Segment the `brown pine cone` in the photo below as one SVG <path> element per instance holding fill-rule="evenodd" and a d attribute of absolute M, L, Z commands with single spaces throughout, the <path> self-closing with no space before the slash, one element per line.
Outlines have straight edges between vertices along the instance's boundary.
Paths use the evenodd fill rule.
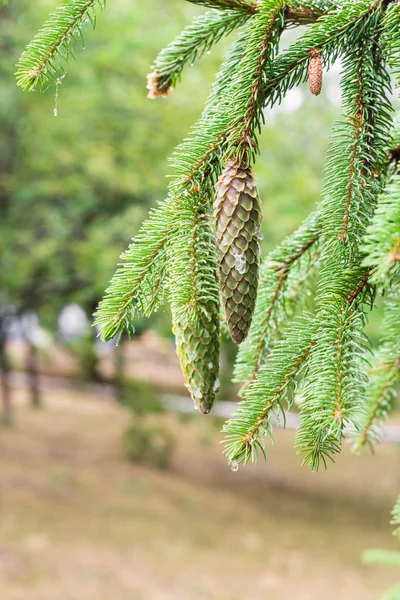
<path fill-rule="evenodd" d="M 310 90 L 313 95 L 319 95 L 321 91 L 322 87 L 322 80 L 323 74 L 321 53 L 320 49 L 314 49 L 311 53 L 311 58 L 310 60 L 308 73 L 309 85 Z"/>
<path fill-rule="evenodd" d="M 242 342 L 248 334 L 254 310 L 257 292 L 259 267 L 260 247 L 259 243 L 261 218 L 261 211 L 257 187 L 249 166 L 239 163 L 236 158 L 230 158 L 216 187 L 217 193 L 214 208 L 214 212 L 216 223 L 216 236 L 220 269 L 220 284 L 227 322 L 231 337 L 234 343 L 238 344 Z"/>

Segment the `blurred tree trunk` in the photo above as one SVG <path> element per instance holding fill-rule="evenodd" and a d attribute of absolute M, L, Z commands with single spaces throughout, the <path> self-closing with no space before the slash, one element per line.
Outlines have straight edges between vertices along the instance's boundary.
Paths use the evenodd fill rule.
<path fill-rule="evenodd" d="M 6 324 L 4 319 L 0 319 L 0 353 L 1 385 L 1 395 L 2 409 L 0 421 L 1 425 L 5 427 L 11 427 L 13 422 L 11 396 L 10 381 L 9 383 L 10 366 L 6 352 L 6 345 L 7 339 Z"/>
<path fill-rule="evenodd" d="M 18 160 L 17 143 L 17 129 L 15 124 L 15 120 L 8 115 L 7 121 L 2 122 L 2 144 L 0 148 L 0 196 L 1 218 L 4 219 L 11 204 L 12 200 L 12 196 L 9 186 L 9 176 L 13 171 Z M 0 303 L 0 370 L 1 406 L 0 425 L 7 426 L 11 426 L 13 421 L 12 414 L 11 392 L 10 387 L 9 376 L 10 366 L 6 352 L 7 332 L 7 319 L 8 307 Z M 10 33 L 10 26 L 13 7 L 1 3 L 0 10 L 0 20 L 2 24 L 2 28 L 0 42 L 0 56 L 9 58 L 11 60 L 13 56 L 13 45 Z M 4 75 L 4 63 L 2 63 L 1 75 Z"/>
<path fill-rule="evenodd" d="M 30 394 L 30 401 L 32 408 L 38 409 L 42 406 L 40 390 L 40 383 L 38 369 L 38 350 L 36 346 L 28 341 L 28 353 L 27 357 L 26 370 L 28 378 L 28 383 Z"/>
<path fill-rule="evenodd" d="M 122 403 L 124 394 L 125 363 L 124 347 L 124 343 L 122 342 L 117 346 L 115 347 L 113 352 L 114 360 L 114 382 L 116 393 L 116 400 L 120 403 Z"/>

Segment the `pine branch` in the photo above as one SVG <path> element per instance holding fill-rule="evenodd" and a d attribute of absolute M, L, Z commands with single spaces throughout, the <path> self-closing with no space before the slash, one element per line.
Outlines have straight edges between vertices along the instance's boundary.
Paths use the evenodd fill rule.
<path fill-rule="evenodd" d="M 188 62 L 192 64 L 195 60 L 211 49 L 220 39 L 245 23 L 252 13 L 236 10 L 230 10 L 223 12 L 212 11 L 198 17 L 172 42 L 164 49 L 160 53 L 153 64 L 151 72 L 148 76 L 149 97 L 154 98 L 167 95 L 170 88 L 173 88 L 180 79 L 183 69 Z"/>
<path fill-rule="evenodd" d="M 400 8 L 397 2 L 390 2 L 386 9 L 382 21 L 382 33 L 381 35 L 383 51 L 388 65 L 392 70 L 394 78 L 396 82 L 396 87 L 398 87 L 400 83 L 400 44 L 398 34 L 400 26 Z"/>
<path fill-rule="evenodd" d="M 214 194 L 213 183 L 221 168 L 219 154 L 214 150 L 225 132 L 231 118 L 230 112 L 227 108 L 230 103 L 231 82 L 227 85 L 232 73 L 243 68 L 244 57 L 239 45 L 224 65 L 203 116 L 193 135 L 175 153 L 174 161 L 184 179 L 180 178 L 171 185 L 171 194 L 178 202 L 175 218 L 174 236 L 170 238 L 168 257 L 168 269 L 170 278 L 174 283 L 170 290 L 170 298 L 174 324 L 178 331 L 191 327 L 185 339 L 186 344 L 196 347 L 199 363 L 204 364 L 204 356 L 213 355 L 217 340 L 212 341 L 212 352 L 207 352 L 209 341 L 208 337 L 202 344 L 195 340 L 195 328 L 204 316 L 209 320 L 216 318 L 219 323 L 219 288 L 216 268 L 215 243 L 214 233 L 208 220 L 206 207 L 211 208 Z M 265 14 L 262 19 L 257 17 L 250 22 L 245 42 L 262 32 L 260 44 L 265 45 L 265 25 L 275 21 L 276 13 L 271 6 L 271 13 Z M 182 367 L 185 374 L 189 373 L 188 362 L 189 350 L 177 345 Z M 205 378 L 203 386 L 208 382 L 208 388 L 200 393 L 212 400 L 210 375 L 201 370 Z M 188 385 L 195 403 L 198 385 L 194 386 L 189 378 Z M 258 64 L 258 55 L 259 47 L 255 45 L 251 54 L 254 64 Z M 273 30 L 267 29 L 267 36 L 273 36 Z M 203 158 L 210 151 L 207 162 Z M 231 71 L 233 62 L 236 70 Z M 217 336 L 218 332 L 214 331 L 212 335 Z"/>
<path fill-rule="evenodd" d="M 253 381 L 270 348 L 274 333 L 285 319 L 287 299 L 286 293 L 289 276 L 295 270 L 295 275 L 293 279 L 294 286 L 294 299 L 296 299 L 303 274 L 310 275 L 310 269 L 318 257 L 314 255 L 312 265 L 307 260 L 307 256 L 316 243 L 320 234 L 320 227 L 317 213 L 313 213 L 300 228 L 267 256 L 261 268 L 260 280 L 256 308 L 251 329 L 248 337 L 240 347 L 235 367 L 235 380 L 240 382 Z"/>
<path fill-rule="evenodd" d="M 192 339 L 194 332 L 201 322 L 217 313 L 218 299 L 216 295 L 215 262 L 211 248 L 212 230 L 203 207 L 212 202 L 214 183 L 221 171 L 221 159 L 231 147 L 234 136 L 254 152 L 249 138 L 254 135 L 261 123 L 263 106 L 279 101 L 282 94 L 306 77 L 310 53 L 317 43 L 324 50 L 326 62 L 344 51 L 346 44 L 359 38 L 361 32 L 375 16 L 377 4 L 362 2 L 346 11 L 339 9 L 318 19 L 291 49 L 271 61 L 283 23 L 284 6 L 265 0 L 245 31 L 236 42 L 217 79 L 202 117 L 190 136 L 173 155 L 172 164 L 177 176 L 170 185 L 170 193 L 167 204 L 173 215 L 165 233 L 165 227 L 158 222 L 157 233 L 161 241 L 150 255 L 153 268 L 149 281 L 165 282 L 163 273 L 164 257 L 167 261 L 166 272 L 171 284 L 169 291 L 175 327 L 184 333 L 181 339 Z M 134 264 L 127 263 L 127 269 L 118 273 L 114 281 L 115 290 L 125 289 L 128 301 L 122 297 L 122 305 L 115 302 L 108 314 L 110 318 L 116 317 L 106 335 L 128 324 L 132 315 L 129 309 L 135 297 L 144 298 L 144 308 L 147 313 L 152 309 L 147 303 L 146 283 L 136 285 Z M 178 344 L 183 370 L 188 375 L 188 352 Z M 128 287 L 121 287 L 120 278 L 129 279 L 129 271 L 133 268 L 133 276 Z M 195 350 L 203 359 L 210 347 L 205 344 Z M 139 260 L 141 275 L 145 283 L 146 266 Z M 205 240 L 203 247 L 195 232 L 201 230 Z M 207 395 L 209 404 L 213 397 L 209 389 Z M 100 310 L 100 317 L 107 314 Z M 192 387 L 192 396 L 197 391 Z M 131 255 L 135 259 L 136 249 Z M 217 345 L 213 342 L 213 353 Z M 233 103 L 235 98 L 238 108 Z"/>
<path fill-rule="evenodd" d="M 307 69 L 310 53 L 315 46 L 326 49 L 326 62 L 330 61 L 329 56 L 335 57 L 345 52 L 348 46 L 348 36 L 356 40 L 371 19 L 376 19 L 377 2 L 373 4 L 364 0 L 346 11 L 337 9 L 330 14 L 324 16 L 316 23 L 289 49 L 266 65 L 263 87 L 261 93 L 264 100 L 264 108 L 276 104 L 291 89 L 307 79 Z M 231 97 L 237 93 L 237 88 L 232 86 L 231 75 L 238 67 L 238 62 L 228 60 L 224 66 L 223 75 L 218 78 L 203 116 L 189 137 L 177 150 L 171 160 L 172 167 L 181 178 L 177 180 L 178 188 L 185 182 L 204 179 L 204 173 L 216 180 L 220 172 L 219 155 L 223 153 L 227 138 L 232 130 L 230 122 Z M 242 44 L 241 58 L 245 51 L 245 39 Z M 211 113 L 208 109 L 209 105 L 215 107 Z"/>
<path fill-rule="evenodd" d="M 286 26 L 297 25 L 305 25 L 316 22 L 319 18 L 327 12 L 327 7 L 330 11 L 334 7 L 334 3 L 327 4 L 323 0 L 319 2 L 312 1 L 310 2 L 296 2 L 294 1 L 287 3 L 285 10 Z"/>
<path fill-rule="evenodd" d="M 236 68 L 243 54 L 247 35 L 245 30 L 234 44 L 217 77 L 202 117 L 189 138 L 178 148 L 173 157 L 173 162 L 179 165 L 178 177 L 170 184 L 170 196 L 174 217 L 172 231 L 168 241 L 168 276 L 173 283 L 169 291 L 178 354 L 187 385 L 196 406 L 204 413 L 210 412 L 218 386 L 219 356 L 219 289 L 218 284 L 215 240 L 210 220 L 213 192 L 213 171 L 219 166 L 219 155 L 216 150 L 221 133 L 226 126 L 227 115 L 221 109 L 227 89 L 231 70 Z"/>
<path fill-rule="evenodd" d="M 166 243 L 168 232 L 172 222 L 172 217 L 169 204 L 166 200 L 156 210 L 152 211 L 149 218 L 143 225 L 138 235 L 125 253 L 121 255 L 122 262 L 115 274 L 95 315 L 95 323 L 101 330 L 101 338 L 105 341 L 109 340 L 116 336 L 120 337 L 123 331 L 133 332 L 133 319 L 139 315 L 149 316 L 161 302 L 163 297 L 163 284 L 165 277 Z"/>
<path fill-rule="evenodd" d="M 380 187 L 379 176 L 387 162 L 385 147 L 390 125 L 390 107 L 386 99 L 388 76 L 380 56 L 378 45 L 366 37 L 354 51 L 350 52 L 344 64 L 345 75 L 342 84 L 347 121 L 335 127 L 329 157 L 321 211 L 322 237 L 322 266 L 316 302 L 319 331 L 310 357 L 308 378 L 306 383 L 296 444 L 313 470 L 318 468 L 321 461 L 325 465 L 339 450 L 346 426 L 359 430 L 365 379 L 363 372 L 366 350 L 366 343 L 362 333 L 364 318 L 362 302 L 373 293 L 369 285 L 369 273 L 360 264 L 359 244 L 371 219 Z"/>
<path fill-rule="evenodd" d="M 249 152 L 254 153 L 254 148 L 257 144 L 255 137 L 256 130 L 260 130 L 263 122 L 265 98 L 264 80 L 266 66 L 277 52 L 279 41 L 284 25 L 284 10 L 285 6 L 283 0 L 264 0 L 260 3 L 259 12 L 253 19 L 249 28 L 248 50 L 243 57 L 232 77 L 231 90 L 235 90 L 227 109 L 231 117 L 229 127 L 226 133 L 229 140 L 228 154 L 234 153 L 240 164 Z"/>
<path fill-rule="evenodd" d="M 179 239 L 179 232 L 183 231 L 180 223 L 176 224 L 172 217 L 180 210 L 180 198 L 184 201 L 190 191 L 194 191 L 196 172 L 182 170 L 186 176 L 171 184 L 171 193 L 165 202 L 150 217 L 143 225 L 136 239 L 122 257 L 123 263 L 114 276 L 102 302 L 96 313 L 96 323 L 101 329 L 101 339 L 107 340 L 121 334 L 125 328 L 128 332 L 133 331 L 133 320 L 137 314 L 136 307 L 141 308 L 148 317 L 161 298 L 167 277 L 166 268 L 167 244 L 169 239 Z M 212 88 L 206 109 L 191 138 L 176 150 L 176 155 L 184 158 L 190 145 L 193 158 L 207 169 L 208 165 L 207 161 L 213 153 L 215 136 L 214 125 L 223 91 L 229 78 L 229 72 L 240 62 L 246 39 L 245 31 L 234 44 Z M 153 302 L 149 302 L 148 292 L 152 290 L 157 293 Z M 212 195 L 212 184 L 208 183 L 208 192 Z M 190 227 L 190 211 L 185 211 L 188 217 Z M 183 262 L 183 271 L 188 266 Z M 225 123 L 220 126 L 224 128 Z"/>
<path fill-rule="evenodd" d="M 175 234 L 170 239 L 170 246 L 168 254 L 168 269 L 174 287 L 170 292 L 171 303 L 175 321 L 182 322 L 189 322 L 198 319 L 199 313 L 207 313 L 206 307 L 212 302 L 219 307 L 219 289 L 216 265 L 216 249 L 214 235 L 210 225 L 211 217 L 211 208 L 208 197 L 199 191 L 188 194 L 179 200 L 179 209 L 174 212 L 173 223 Z M 184 270 L 181 265 L 185 265 Z"/>
<path fill-rule="evenodd" d="M 286 4 L 285 12 L 288 25 L 304 25 L 313 23 L 326 13 L 328 8 L 331 9 L 336 5 L 332 2 L 328 3 L 323 0 L 314 0 L 302 2 L 297 2 L 294 0 Z M 240 0 L 187 0 L 190 2 L 216 9 L 223 10 L 231 10 L 233 9 L 242 11 L 252 15 L 257 12 L 259 3 L 255 2 Z"/>
<path fill-rule="evenodd" d="M 303 463 L 309 462 L 312 470 L 318 470 L 321 461 L 326 468 L 328 459 L 333 460 L 333 456 L 340 451 L 340 447 L 344 434 L 345 427 L 359 428 L 354 416 L 360 416 L 365 386 L 365 380 L 363 374 L 366 351 L 366 340 L 362 333 L 364 322 L 362 313 L 338 300 L 331 302 L 327 319 L 323 322 L 310 356 L 309 367 L 302 405 L 300 426 L 297 433 L 296 445 L 305 456 Z"/>
<path fill-rule="evenodd" d="M 257 9 L 257 3 L 249 0 L 187 0 L 194 4 L 205 6 L 210 8 L 222 10 L 240 10 L 249 14 L 254 14 Z"/>
<path fill-rule="evenodd" d="M 221 173 L 221 154 L 225 154 L 227 146 L 227 141 L 232 132 L 232 109 L 233 101 L 238 95 L 239 76 L 243 78 L 244 90 L 240 91 L 241 103 L 245 111 L 247 105 L 253 105 L 253 97 L 254 89 L 250 80 L 252 73 L 257 79 L 257 91 L 261 83 L 260 60 L 258 53 L 262 48 L 263 54 L 262 66 L 268 58 L 270 59 L 276 47 L 276 32 L 280 25 L 280 16 L 281 10 L 277 10 L 275 4 L 271 1 L 263 1 L 264 11 L 256 16 L 249 24 L 242 46 L 243 50 L 225 63 L 218 81 L 217 86 L 212 93 L 202 118 L 190 136 L 178 149 L 172 158 L 172 165 L 175 170 L 183 179 L 179 181 L 177 185 L 197 180 L 201 184 L 209 179 L 214 183 Z M 252 116 L 258 118 L 263 105 L 257 102 L 257 111 L 252 111 Z M 218 108 L 210 113 L 209 106 Z M 245 52 L 250 43 L 252 50 Z M 246 76 L 246 68 L 252 69 Z M 234 114 L 240 113 L 238 107 Z M 236 74 L 233 80 L 232 73 Z"/>
<path fill-rule="evenodd" d="M 312 24 L 296 42 L 269 64 L 266 70 L 266 83 L 263 91 L 265 98 L 265 107 L 271 107 L 282 100 L 288 90 L 307 80 L 308 74 L 307 69 L 312 51 L 317 47 L 321 49 L 323 66 L 326 68 L 340 56 L 346 53 L 349 47 L 353 47 L 360 38 L 367 27 L 372 29 L 381 16 L 380 2 L 363 1 L 352 4 L 335 8 L 320 17 L 316 23 Z"/>
<path fill-rule="evenodd" d="M 312 317 L 304 315 L 291 322 L 282 339 L 278 341 L 271 351 L 267 362 L 262 365 L 255 380 L 246 388 L 243 394 L 243 398 L 233 416 L 223 427 L 223 431 L 226 435 L 224 452 L 230 462 L 236 461 L 245 464 L 251 460 L 256 461 L 259 450 L 265 456 L 264 444 L 262 437 L 272 432 L 271 417 L 274 413 L 277 417 L 284 414 L 282 406 L 285 400 L 291 407 L 296 380 L 307 361 L 313 344 L 316 331 L 315 323 Z"/>
<path fill-rule="evenodd" d="M 170 299 L 178 353 L 189 391 L 197 407 L 206 414 L 210 411 L 219 385 L 217 381 L 219 369 L 219 289 L 217 271 L 215 239 L 210 225 L 211 209 L 208 198 L 199 191 L 186 195 L 184 201 L 180 200 L 179 211 L 175 215 L 175 236 L 170 239 L 168 249 L 168 268 L 170 280 L 174 283 L 170 287 Z"/>
<path fill-rule="evenodd" d="M 73 53 L 72 45 L 75 41 L 79 45 L 84 46 L 83 31 L 89 23 L 95 29 L 97 8 L 105 9 L 105 0 L 63 0 L 55 12 L 50 15 L 48 20 L 32 41 L 28 45 L 18 62 L 16 76 L 18 85 L 25 90 L 33 90 L 38 84 L 42 87 L 49 83 L 56 83 L 57 79 L 66 74 L 62 65 Z"/>
<path fill-rule="evenodd" d="M 373 278 L 373 282 L 378 286 L 382 288 L 388 287 L 393 279 L 400 271 L 400 175 L 397 171 L 393 175 L 380 198 L 378 204 L 374 217 L 368 229 L 364 245 L 364 250 L 366 254 L 363 265 L 374 268 Z"/>
<path fill-rule="evenodd" d="M 393 506 L 392 515 L 392 519 L 391 524 L 398 526 L 394 533 L 399 539 L 400 537 L 400 496 L 399 496 L 394 507 Z"/>
<path fill-rule="evenodd" d="M 400 288 L 399 280 L 390 291 L 385 306 L 385 312 L 382 341 L 369 374 L 369 378 L 365 406 L 366 411 L 361 422 L 361 429 L 355 440 L 354 449 L 358 452 L 368 444 L 372 449 L 375 442 L 380 440 L 380 433 L 397 396 L 396 384 L 400 381 L 400 306 L 399 302 Z"/>

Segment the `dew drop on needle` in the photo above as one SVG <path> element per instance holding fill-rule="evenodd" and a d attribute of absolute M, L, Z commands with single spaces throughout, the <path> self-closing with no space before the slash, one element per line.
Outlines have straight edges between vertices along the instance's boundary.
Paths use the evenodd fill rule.
<path fill-rule="evenodd" d="M 233 472 L 237 472 L 239 468 L 239 465 L 237 461 L 232 461 L 231 464 L 231 469 Z"/>

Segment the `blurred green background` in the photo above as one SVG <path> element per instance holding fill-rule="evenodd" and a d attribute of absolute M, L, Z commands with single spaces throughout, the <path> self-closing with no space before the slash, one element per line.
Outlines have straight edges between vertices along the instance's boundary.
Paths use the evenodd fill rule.
<path fill-rule="evenodd" d="M 3 422 L 11 426 L 0 431 L 0 598 L 7 600 L 153 600 L 339 599 L 371 599 L 397 578 L 395 569 L 362 567 L 360 555 L 367 545 L 393 546 L 388 513 L 400 487 L 398 447 L 383 445 L 377 456 L 353 457 L 347 450 L 330 472 L 313 475 L 302 469 L 293 449 L 293 432 L 279 432 L 268 463 L 232 474 L 221 455 L 221 419 L 165 410 L 168 406 L 180 407 L 185 390 L 175 354 L 168 310 L 158 312 L 150 321 L 138 321 L 136 337 L 120 345 L 98 343 L 90 320 L 119 259 L 151 207 L 167 193 L 168 156 L 201 114 L 211 81 L 228 46 L 229 38 L 185 72 L 181 83 L 166 100 L 148 101 L 145 78 L 156 55 L 201 10 L 181 0 L 113 1 L 98 19 L 96 32 L 86 33 L 84 52 L 78 49 L 57 92 L 23 93 L 15 84 L 13 74 L 18 55 L 56 4 L 49 0 L 14 0 L 1 8 L 0 55 L 0 355 Z M 340 113 L 339 65 L 325 76 L 322 96 L 312 98 L 306 87 L 293 90 L 280 106 L 267 114 L 256 171 L 263 203 L 263 249 L 264 255 L 299 225 L 319 199 L 330 126 Z M 235 349 L 226 341 L 223 354 L 223 385 L 220 400 L 235 400 L 235 388 L 228 383 Z M 368 327 L 373 341 L 377 338 L 379 315 Z"/>

